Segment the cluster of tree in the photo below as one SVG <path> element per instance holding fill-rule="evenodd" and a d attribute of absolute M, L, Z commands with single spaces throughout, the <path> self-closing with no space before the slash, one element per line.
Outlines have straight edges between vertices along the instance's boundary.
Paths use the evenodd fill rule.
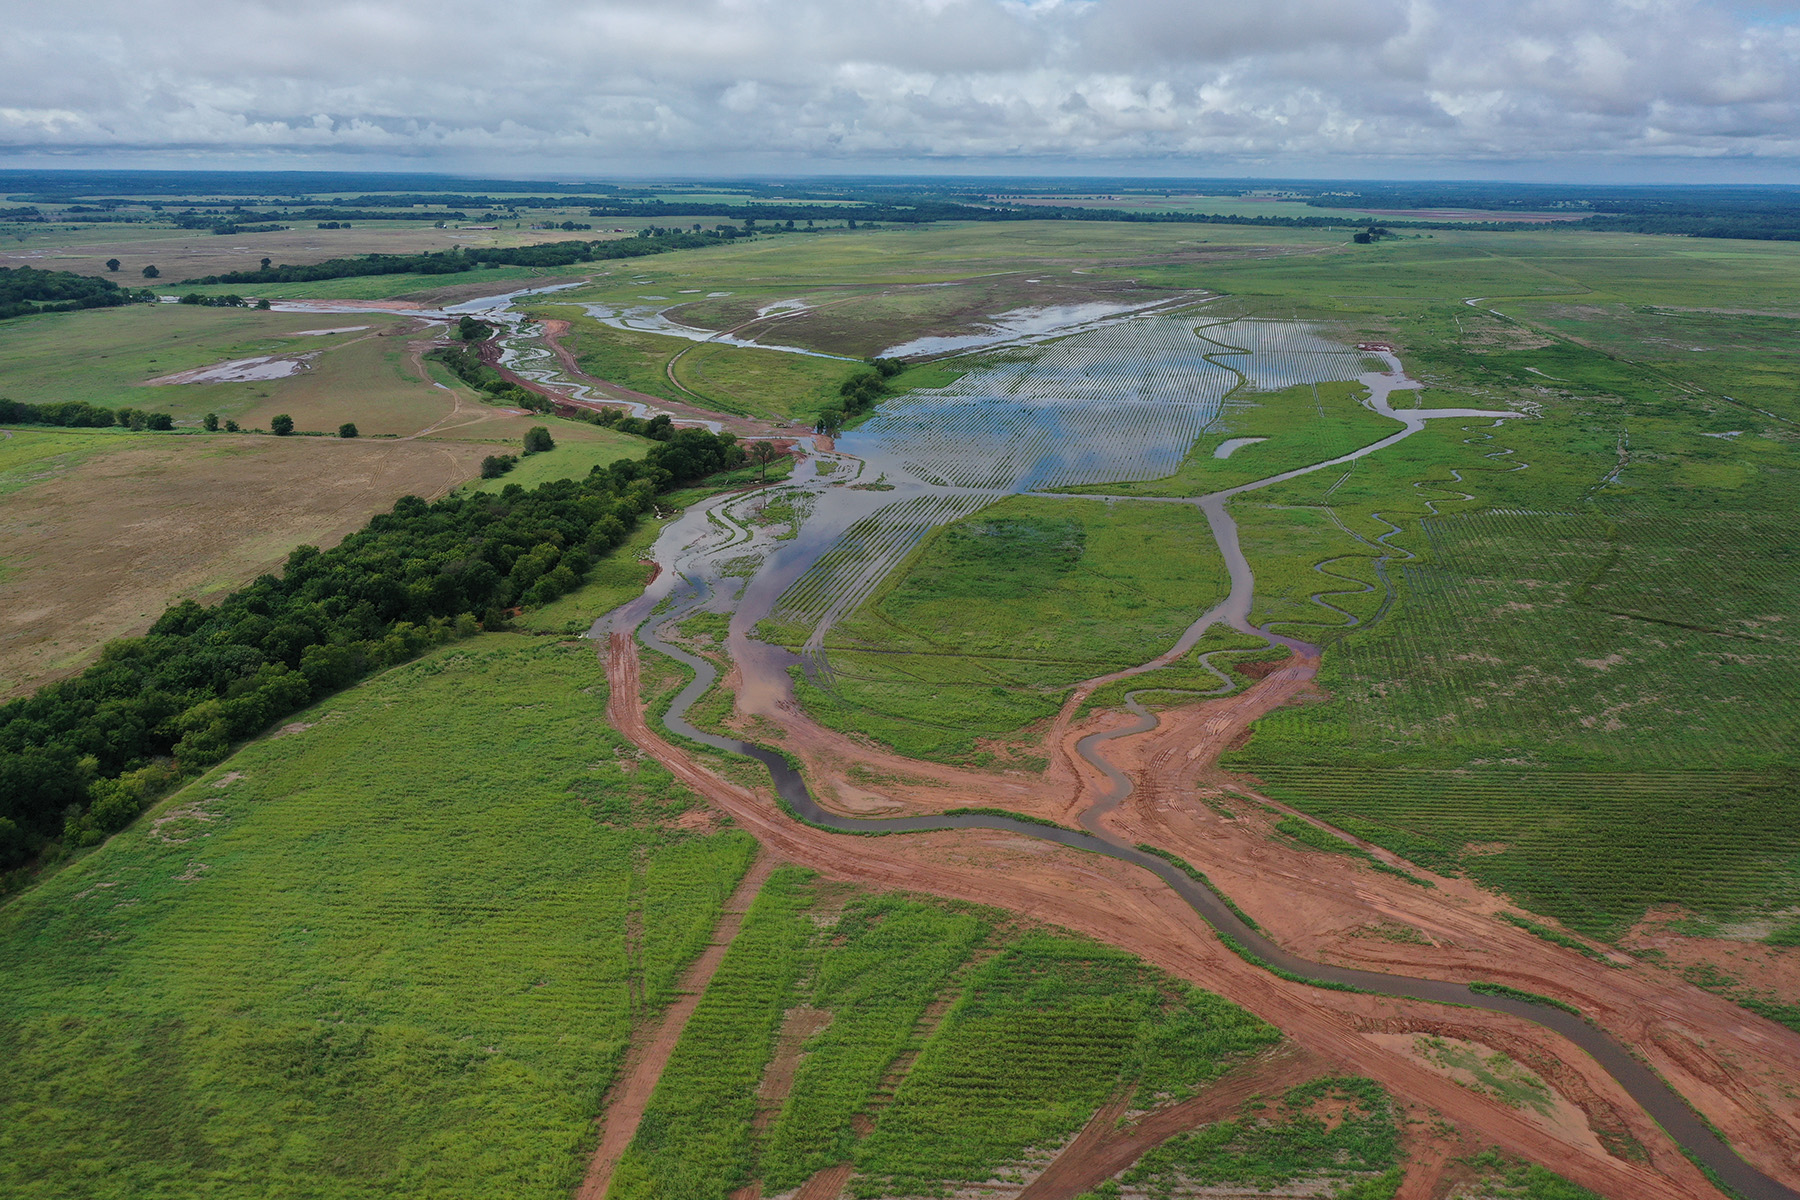
<path fill-rule="evenodd" d="M 533 226 L 533 228 L 551 230 L 574 231 L 587 231 L 593 228 L 592 224 L 578 223 L 572 220 L 565 220 L 559 224 L 555 223 L 549 223 Z"/>
<path fill-rule="evenodd" d="M 519 456 L 508 454 L 486 456 L 482 461 L 480 469 L 480 476 L 484 479 L 492 479 L 501 477 L 515 467 L 519 460 Z"/>
<path fill-rule="evenodd" d="M 110 280 L 60 271 L 45 271 L 30 267 L 0 268 L 0 320 L 31 314 L 116 306 L 154 299 L 153 295 L 121 288 Z"/>
<path fill-rule="evenodd" d="M 408 255 L 371 254 L 354 258 L 335 259 L 304 266 L 281 265 L 256 271 L 243 271 L 188 280 L 188 284 L 240 284 L 310 282 L 351 277 L 397 274 L 454 274 L 489 266 L 561 267 L 583 262 L 637 257 L 717 244 L 721 235 L 675 231 L 647 232 L 634 239 L 554 242 L 536 246 L 504 248 L 460 247 L 450 251 Z"/>
<path fill-rule="evenodd" d="M 204 416 L 202 424 L 204 429 L 208 432 L 218 432 L 221 425 L 220 418 L 214 413 L 209 412 Z M 239 432 L 240 428 L 239 424 L 233 419 L 226 419 L 223 423 L 226 432 Z"/>
<path fill-rule="evenodd" d="M 180 297 L 179 303 L 189 305 L 220 307 L 236 307 L 241 308 L 254 307 L 261 310 L 268 310 L 271 304 L 266 298 L 253 303 L 241 296 L 234 294 L 215 296 L 208 296 L 198 293 L 190 293 Z"/>
<path fill-rule="evenodd" d="M 554 406 L 546 397 L 509 381 L 482 360 L 476 350 L 463 347 L 449 346 L 433 351 L 430 357 L 442 362 L 465 383 L 491 398 L 495 402 L 539 412 L 550 412 Z"/>
<path fill-rule="evenodd" d="M 1367 228 L 1354 234 L 1352 240 L 1358 244 L 1369 244 L 1394 235 L 1386 226 L 1371 224 Z"/>
<path fill-rule="evenodd" d="M 70 428 L 104 428 L 118 426 L 136 430 L 166 431 L 174 429 L 171 414 L 124 407 L 114 410 L 76 401 L 56 402 L 36 405 L 0 398 L 0 423 L 11 425 L 39 425 Z"/>
<path fill-rule="evenodd" d="M 34 206 L 19 206 L 21 207 L 0 208 L 0 219 L 9 220 L 38 220 L 42 218 L 41 210 Z M 79 206 L 69 211 L 84 211 Z"/>
<path fill-rule="evenodd" d="M 291 553 L 281 576 L 267 575 L 209 608 L 187 601 L 166 611 L 145 636 L 111 642 L 87 671 L 0 707 L 0 867 L 14 866 L 60 835 L 68 845 L 93 844 L 129 822 L 157 792 L 227 756 L 232 745 L 375 670 L 415 656 L 433 644 L 503 624 L 508 608 L 546 604 L 579 585 L 594 561 L 622 542 L 658 492 L 742 462 L 744 452 L 732 436 L 685 429 L 649 463 L 623 459 L 580 479 L 437 501 L 406 497 L 330 551 L 303 546 Z"/>
<path fill-rule="evenodd" d="M 833 437 L 850 418 L 870 410 L 891 391 L 886 381 L 904 369 L 904 364 L 895 359 L 873 358 L 842 381 L 839 388 L 840 404 L 823 409 L 815 422 L 815 431 Z"/>
<path fill-rule="evenodd" d="M 353 228 L 350 222 L 327 221 L 317 223 L 317 228 L 323 230 L 329 230 L 346 229 Z"/>

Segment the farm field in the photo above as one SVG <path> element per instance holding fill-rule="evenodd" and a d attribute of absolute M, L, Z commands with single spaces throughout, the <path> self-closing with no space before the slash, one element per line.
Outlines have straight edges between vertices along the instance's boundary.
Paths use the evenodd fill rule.
<path fill-rule="evenodd" d="M 1090 941 L 994 924 L 996 914 L 851 891 L 788 869 L 767 883 L 677 1045 L 608 1192 L 617 1197 L 724 1194 L 755 1179 L 768 1194 L 789 1189 L 841 1164 L 854 1164 L 851 1193 L 865 1196 L 910 1195 L 1002 1178 L 1059 1144 L 1115 1093 L 1140 1095 L 1145 1108 L 1194 1095 L 1229 1068 L 1280 1040 L 1275 1031 L 1236 1008 Z"/>
<path fill-rule="evenodd" d="M 14 1196 L 132 1196 L 303 1190 L 316 1196 L 565 1195 L 579 1177 L 597 1106 L 644 1005 L 666 1002 L 671 981 L 702 945 L 755 844 L 742 833 L 682 828 L 697 801 L 605 727 L 603 677 L 588 648 L 508 635 L 486 635 L 444 649 L 326 701 L 277 736 L 252 744 L 141 819 L 136 826 L 0 910 L 6 1078 L 0 1085 L 3 1190 Z M 631 940 L 631 915 L 655 912 Z"/>
<path fill-rule="evenodd" d="M 0 449 L 0 660 L 0 693 L 11 697 L 78 670 L 110 639 L 141 632 L 169 606 L 187 597 L 204 602 L 280 565 L 296 544 L 333 545 L 403 495 L 441 496 L 477 474 L 484 447 L 469 443 L 133 433 L 122 430 L 17 430 Z"/>

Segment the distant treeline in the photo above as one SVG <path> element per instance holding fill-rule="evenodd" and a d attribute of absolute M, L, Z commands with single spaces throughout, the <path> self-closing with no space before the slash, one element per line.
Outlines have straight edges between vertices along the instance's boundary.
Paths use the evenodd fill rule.
<path fill-rule="evenodd" d="M 548 603 L 578 586 L 594 562 L 624 540 L 658 492 L 742 463 L 745 453 L 732 436 L 685 428 L 641 462 L 623 459 L 582 479 L 428 502 L 407 496 L 330 551 L 303 546 L 290 553 L 281 576 L 266 575 L 208 608 L 188 600 L 166 611 L 145 636 L 109 642 L 92 668 L 0 707 L 0 867 L 13 867 L 60 835 L 66 847 L 93 844 L 131 821 L 158 792 L 226 757 L 233 745 L 337 689 L 453 638 L 504 625 L 508 608 Z"/>
<path fill-rule="evenodd" d="M 116 425 L 138 431 L 169 431 L 174 428 L 172 415 L 126 407 L 110 409 L 76 401 L 65 401 L 34 405 L 0 397 L 0 425 L 42 425 L 67 428 L 104 428 Z"/>
<path fill-rule="evenodd" d="M 248 284 L 311 282 L 340 278 L 396 274 L 451 275 L 491 266 L 562 267 L 582 262 L 640 257 L 674 250 L 709 247 L 739 235 L 738 230 L 697 232 L 644 230 L 636 238 L 589 241 L 575 240 L 512 248 L 459 247 L 453 250 L 412 255 L 372 254 L 354 258 L 333 259 L 305 266 L 278 265 L 267 269 L 209 276 L 183 281 L 187 285 Z"/>
<path fill-rule="evenodd" d="M 153 293 L 124 289 L 109 280 L 66 272 L 21 268 L 0 268 L 0 320 L 38 313 L 118 306 L 138 301 L 154 300 Z"/>

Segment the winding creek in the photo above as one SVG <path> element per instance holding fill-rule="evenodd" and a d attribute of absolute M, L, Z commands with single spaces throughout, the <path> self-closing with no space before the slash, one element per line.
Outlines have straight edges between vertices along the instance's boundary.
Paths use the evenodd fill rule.
<path fill-rule="evenodd" d="M 935 409 L 912 409 L 925 428 L 918 442 L 905 443 L 905 407 L 840 455 L 813 456 L 785 491 L 823 501 L 830 486 L 833 511 L 795 523 L 793 541 L 778 546 L 743 518 L 744 497 L 724 497 L 695 506 L 667 526 L 655 552 L 663 573 L 643 596 L 596 622 L 590 637 L 627 633 L 694 672 L 663 718 L 667 729 L 687 739 L 764 763 L 782 800 L 799 819 L 818 828 L 856 836 L 965 829 L 995 830 L 1107 856 L 1152 872 L 1242 954 L 1298 981 L 1509 1014 L 1552 1030 L 1591 1055 L 1687 1154 L 1748 1200 L 1800 1200 L 1800 1194 L 1746 1163 L 1649 1067 L 1605 1031 L 1570 1012 L 1512 997 L 1477 993 L 1464 984 L 1332 966 L 1293 955 L 1247 924 L 1222 897 L 1167 860 L 1125 843 L 1103 821 L 1131 795 L 1132 781 L 1106 757 L 1106 743 L 1154 730 L 1160 720 L 1129 694 L 1132 724 L 1082 738 L 1076 751 L 1107 780 L 1106 792 L 1080 816 L 1081 830 L 988 814 L 928 815 L 880 819 L 844 817 L 817 804 L 800 772 L 780 753 L 700 729 L 686 719 L 687 710 L 718 680 L 714 664 L 665 640 L 664 630 L 700 610 L 731 612 L 730 650 L 744 682 L 740 697 L 755 689 L 785 693 L 793 654 L 751 639 L 750 632 L 802 578 L 816 574 L 835 548 L 851 559 L 864 548 L 854 538 L 857 526 L 912 504 L 916 511 L 867 543 L 877 551 L 831 605 L 808 615 L 828 621 L 858 602 L 930 527 L 978 510 L 1010 493 L 1059 498 L 1075 503 L 1124 499 L 1038 490 L 1038 479 L 1068 477 L 1060 465 L 1047 473 L 1040 458 L 994 478 L 996 445 L 982 436 L 950 456 L 922 462 L 918 445 L 932 441 L 932 422 L 962 418 L 962 403 L 954 396 Z M 1178 661 L 1216 623 L 1263 638 L 1316 662 L 1318 646 L 1250 624 L 1256 582 L 1227 505 L 1238 496 L 1365 457 L 1395 444 L 1439 418 L 1497 422 L 1520 413 L 1461 409 L 1392 408 L 1392 393 L 1417 387 L 1392 354 L 1382 353 L 1386 371 L 1360 373 L 1373 410 L 1400 423 L 1401 429 L 1358 450 L 1194 499 L 1159 500 L 1198 506 L 1229 572 L 1230 594 L 1194 621 L 1169 650 L 1148 662 L 1081 686 L 1132 677 Z M 718 564 L 756 548 L 766 556 L 748 580 L 733 579 Z M 880 490 L 852 492 L 842 485 L 869 476 L 873 467 L 895 482 Z M 1183 448 L 1192 444 L 1188 420 L 1169 430 Z M 1029 439 L 1045 427 L 1041 421 L 1014 430 Z M 988 476 L 969 477 L 961 463 L 977 464 Z M 1073 433 L 1060 412 L 1052 421 L 1059 432 Z"/>

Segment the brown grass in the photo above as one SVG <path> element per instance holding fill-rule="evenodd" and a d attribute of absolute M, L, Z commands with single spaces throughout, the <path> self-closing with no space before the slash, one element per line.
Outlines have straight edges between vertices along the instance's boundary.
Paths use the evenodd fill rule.
<path fill-rule="evenodd" d="M 0 577 L 0 697 L 11 697 L 81 669 L 108 639 L 143 632 L 167 606 L 184 598 L 212 599 L 279 565 L 296 544 L 333 545 L 405 493 L 435 498 L 476 474 L 483 446 L 438 442 L 219 436 L 171 438 L 87 457 L 66 473 L 0 498 L 0 537 L 6 570 Z"/>

